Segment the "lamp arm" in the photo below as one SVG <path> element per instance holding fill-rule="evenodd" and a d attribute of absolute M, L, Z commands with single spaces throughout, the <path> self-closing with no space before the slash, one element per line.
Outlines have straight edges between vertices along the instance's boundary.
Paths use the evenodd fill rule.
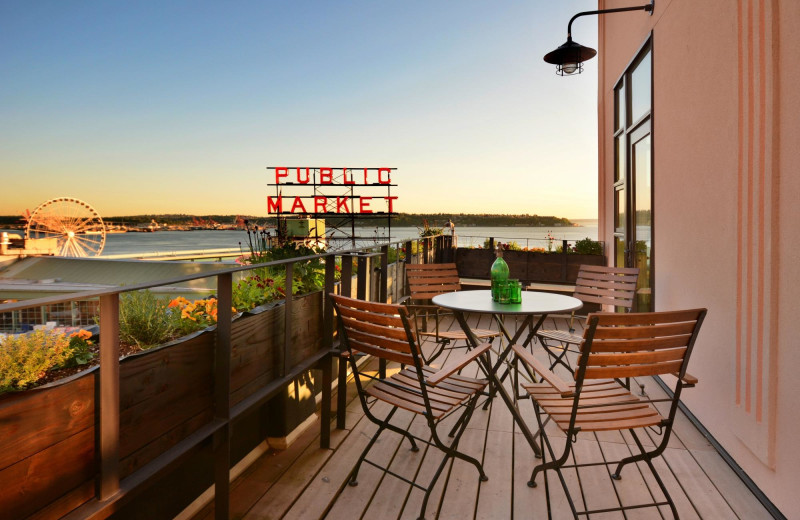
<path fill-rule="evenodd" d="M 578 13 L 571 18 L 568 24 L 568 40 L 571 40 L 571 27 L 574 20 L 582 16 L 603 14 L 632 11 L 643 10 L 651 13 L 652 16 L 654 5 L 654 0 L 651 0 L 650 4 L 632 7 L 618 8 L 599 10 L 582 12 Z"/>

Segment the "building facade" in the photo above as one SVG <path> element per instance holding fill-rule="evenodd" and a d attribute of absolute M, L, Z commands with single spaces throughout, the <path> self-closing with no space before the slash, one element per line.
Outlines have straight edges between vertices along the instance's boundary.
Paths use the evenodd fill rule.
<path fill-rule="evenodd" d="M 800 75 L 800 2 L 793 0 L 656 0 L 653 14 L 637 11 L 598 16 L 598 62 L 586 66 L 598 66 L 599 234 L 607 245 L 611 264 L 639 266 L 641 275 L 637 296 L 637 310 L 666 310 L 689 307 L 707 307 L 709 311 L 688 369 L 701 383 L 682 395 L 687 407 L 760 489 L 788 517 L 800 510 L 800 407 L 795 401 L 800 394 L 800 343 L 796 296 L 800 281 Z M 599 0 L 598 10 L 646 4 L 640 0 Z"/>

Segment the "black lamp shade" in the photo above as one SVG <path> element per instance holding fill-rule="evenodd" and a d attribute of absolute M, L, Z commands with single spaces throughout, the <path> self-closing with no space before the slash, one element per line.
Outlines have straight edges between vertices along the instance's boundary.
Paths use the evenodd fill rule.
<path fill-rule="evenodd" d="M 560 74 L 571 74 L 582 70 L 582 62 L 592 58 L 597 54 L 597 51 L 591 48 L 583 46 L 569 38 L 566 42 L 553 51 L 544 56 L 544 61 L 553 64 L 557 65 L 557 72 Z"/>

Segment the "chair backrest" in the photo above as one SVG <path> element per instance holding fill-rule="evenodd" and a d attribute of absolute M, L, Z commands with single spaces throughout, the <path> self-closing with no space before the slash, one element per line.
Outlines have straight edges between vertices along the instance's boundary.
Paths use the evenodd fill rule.
<path fill-rule="evenodd" d="M 444 263 L 440 264 L 406 264 L 406 274 L 408 283 L 410 299 L 416 301 L 424 301 L 429 300 L 440 294 L 461 290 L 460 280 L 455 263 Z"/>
<path fill-rule="evenodd" d="M 668 374 L 677 374 L 682 378 L 685 374 L 685 368 L 707 309 L 643 313 L 598 313 L 589 315 L 575 378 L 581 385 L 584 379 L 607 379 Z"/>
<path fill-rule="evenodd" d="M 639 268 L 623 268 L 603 266 L 581 265 L 579 271 L 574 296 L 585 303 L 596 303 L 604 306 L 621 307 L 627 312 L 632 308 L 639 272 Z"/>
<path fill-rule="evenodd" d="M 338 295 L 331 294 L 335 308 L 338 314 L 344 335 L 344 340 L 351 350 L 360 352 L 403 364 L 416 366 L 420 357 L 409 324 L 407 311 L 403 306 L 363 301 Z"/>

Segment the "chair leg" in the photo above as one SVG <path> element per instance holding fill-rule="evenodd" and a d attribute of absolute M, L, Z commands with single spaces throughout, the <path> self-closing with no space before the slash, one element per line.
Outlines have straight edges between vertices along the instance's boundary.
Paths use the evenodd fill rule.
<path fill-rule="evenodd" d="M 633 429 L 629 430 L 640 451 L 639 455 L 632 456 L 621 460 L 618 465 L 615 472 L 610 476 L 617 481 L 621 479 L 620 473 L 623 466 L 631 462 L 642 460 L 646 463 L 660 488 L 673 514 L 674 518 L 679 518 L 678 512 L 673 500 L 661 478 L 652 463 L 652 459 L 658 456 L 663 452 L 667 445 L 671 431 L 671 426 L 665 430 L 662 441 L 656 449 L 650 452 L 646 452 L 643 445 Z"/>
<path fill-rule="evenodd" d="M 541 418 L 541 412 L 538 406 L 534 402 L 534 409 L 539 429 L 539 433 L 541 440 L 545 443 L 552 460 L 547 462 L 545 456 L 544 446 L 542 446 L 542 463 L 534 467 L 530 479 L 527 484 L 530 487 L 537 487 L 535 480 L 537 473 L 545 471 L 549 469 L 554 469 L 558 470 L 559 477 L 566 491 L 566 484 L 562 476 L 559 468 L 567 461 L 571 448 L 572 436 L 568 434 L 567 437 L 564 451 L 560 457 L 556 458 L 555 453 L 549 439 L 544 431 L 544 424 Z M 569 492 L 567 494 L 569 499 Z"/>
<path fill-rule="evenodd" d="M 476 405 L 479 394 L 477 394 L 470 399 L 467 405 L 467 409 L 459 420 L 460 426 L 453 436 L 453 440 L 449 446 L 441 442 L 438 436 L 435 426 L 431 426 L 433 441 L 439 449 L 445 452 L 447 456 L 461 459 L 472 464 L 479 472 L 481 481 L 488 481 L 482 465 L 477 459 L 456 450 L 461 437 L 465 431 Z"/>
<path fill-rule="evenodd" d="M 351 486 L 357 486 L 358 484 L 357 477 L 360 467 L 366 456 L 384 429 L 386 429 L 390 420 L 398 408 L 394 406 L 383 421 L 378 422 L 374 416 L 370 417 L 371 420 L 378 423 L 378 429 L 362 452 L 354 468 L 351 472 L 348 478 L 348 484 Z"/>
<path fill-rule="evenodd" d="M 616 480 L 621 480 L 621 469 L 629 463 L 643 460 L 648 461 L 662 454 L 668 443 L 668 442 L 671 431 L 671 427 L 666 427 L 661 442 L 653 451 L 647 452 L 633 429 L 628 429 L 641 453 L 630 456 L 620 460 L 614 473 L 611 474 L 611 477 Z"/>

